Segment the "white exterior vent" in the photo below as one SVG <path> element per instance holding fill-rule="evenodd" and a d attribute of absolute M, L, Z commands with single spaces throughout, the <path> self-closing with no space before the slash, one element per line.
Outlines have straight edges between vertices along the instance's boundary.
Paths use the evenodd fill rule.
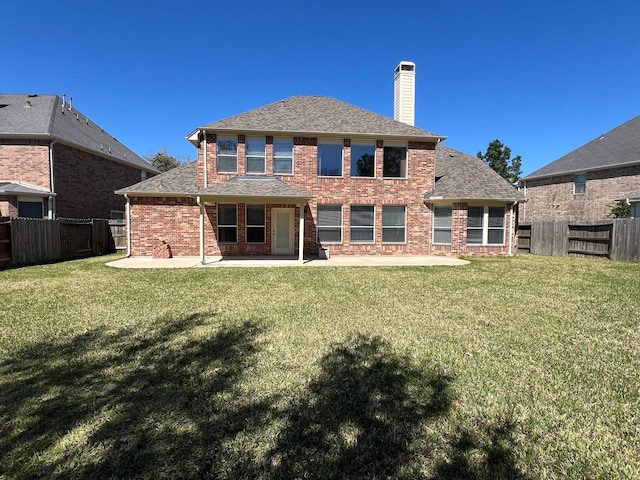
<path fill-rule="evenodd" d="M 415 122 L 415 64 L 407 61 L 402 61 L 396 68 L 394 74 L 394 119 L 403 123 L 414 126 Z"/>

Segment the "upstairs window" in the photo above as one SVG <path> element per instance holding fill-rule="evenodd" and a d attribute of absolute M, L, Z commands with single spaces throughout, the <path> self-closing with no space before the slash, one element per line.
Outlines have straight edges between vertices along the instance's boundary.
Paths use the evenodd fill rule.
<path fill-rule="evenodd" d="M 586 184 L 587 178 L 586 174 L 580 174 L 574 176 L 574 194 L 584 194 L 586 190 Z"/>
<path fill-rule="evenodd" d="M 375 214 L 374 205 L 369 206 L 351 206 L 350 231 L 351 243 L 374 243 L 374 228 Z"/>
<path fill-rule="evenodd" d="M 384 154 L 383 163 L 383 177 L 392 178 L 407 178 L 407 147 L 393 146 L 385 146 L 383 150 Z"/>
<path fill-rule="evenodd" d="M 266 174 L 266 143 L 265 138 L 248 137 L 246 143 L 246 173 L 251 174 Z"/>
<path fill-rule="evenodd" d="M 238 143 L 237 138 L 231 137 L 218 137 L 217 142 L 217 173 L 230 173 L 234 174 L 238 172 L 237 149 Z"/>
<path fill-rule="evenodd" d="M 351 177 L 375 177 L 375 157 L 376 149 L 375 144 L 352 144 L 351 149 Z"/>
<path fill-rule="evenodd" d="M 439 244 L 452 244 L 452 206 L 434 206 L 434 234 L 433 232 L 434 243 Z"/>
<path fill-rule="evenodd" d="M 317 227 L 318 235 L 318 243 L 325 244 L 337 244 L 342 243 L 342 205 L 318 205 L 318 223 Z"/>
<path fill-rule="evenodd" d="M 317 149 L 318 165 L 318 176 L 334 176 L 341 177 L 343 174 L 343 148 L 342 143 L 318 143 Z"/>
<path fill-rule="evenodd" d="M 274 139 L 274 174 L 281 175 L 288 175 L 293 174 L 293 140 L 278 139 Z"/>

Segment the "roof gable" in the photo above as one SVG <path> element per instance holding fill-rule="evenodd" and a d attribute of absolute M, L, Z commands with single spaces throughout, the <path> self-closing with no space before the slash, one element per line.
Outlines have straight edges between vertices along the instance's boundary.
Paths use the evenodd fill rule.
<path fill-rule="evenodd" d="M 63 104 L 62 99 L 55 95 L 0 94 L 0 105 L 4 105 L 0 110 L 0 137 L 11 138 L 40 138 L 53 140 L 88 151 L 98 156 L 134 166 L 152 172 L 159 172 L 155 168 L 75 108 L 71 108 L 69 103 Z"/>
<path fill-rule="evenodd" d="M 523 180 L 566 174 L 583 172 L 619 166 L 636 164 L 640 163 L 640 115 L 608 132 L 526 176 Z"/>
<path fill-rule="evenodd" d="M 200 128 L 213 131 L 266 132 L 296 134 L 319 134 L 352 136 L 357 135 L 364 136 L 444 139 L 445 137 L 411 126 L 384 116 L 329 97 L 317 96 L 295 96 L 243 113 L 205 125 Z"/>

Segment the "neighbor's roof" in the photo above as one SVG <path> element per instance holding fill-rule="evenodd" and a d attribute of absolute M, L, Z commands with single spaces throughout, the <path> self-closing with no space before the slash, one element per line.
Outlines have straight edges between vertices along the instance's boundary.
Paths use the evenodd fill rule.
<path fill-rule="evenodd" d="M 318 96 L 295 96 L 240 114 L 205 125 L 198 130 L 245 132 L 275 133 L 305 135 L 334 135 L 350 138 L 354 136 L 369 136 L 386 138 L 390 137 L 424 139 L 444 139 L 447 138 L 403 123 L 330 97 Z"/>
<path fill-rule="evenodd" d="M 31 196 L 55 196 L 56 194 L 51 192 L 47 190 L 42 189 L 25 185 L 18 182 L 0 182 L 0 194 L 20 195 Z"/>
<path fill-rule="evenodd" d="M 602 135 L 586 144 L 523 178 L 525 180 L 573 173 L 577 173 L 613 167 L 640 163 L 640 116 L 638 116 Z"/>
<path fill-rule="evenodd" d="M 7 138 L 44 139 L 58 142 L 88 151 L 96 155 L 153 172 L 158 170 L 124 145 L 79 111 L 68 103 L 63 104 L 63 100 L 56 95 L 48 94 L 0 94 L 0 138 Z"/>
<path fill-rule="evenodd" d="M 425 194 L 425 200 L 485 200 L 508 201 L 525 201 L 524 197 L 518 190 L 480 159 L 439 144 L 436 148 L 436 160 L 435 169 L 436 181 L 434 191 Z"/>
<path fill-rule="evenodd" d="M 154 194 L 161 195 L 177 195 L 181 196 L 187 194 L 197 191 L 197 161 L 192 162 L 170 170 L 166 172 L 130 186 L 115 191 L 116 194 L 136 194 L 149 195 Z"/>

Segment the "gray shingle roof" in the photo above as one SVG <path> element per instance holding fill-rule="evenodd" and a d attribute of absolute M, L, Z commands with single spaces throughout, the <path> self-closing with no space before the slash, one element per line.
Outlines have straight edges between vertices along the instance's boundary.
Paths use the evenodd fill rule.
<path fill-rule="evenodd" d="M 198 193 L 204 195 L 231 197 L 262 197 L 302 199 L 310 199 L 314 196 L 298 189 L 292 187 L 282 180 L 276 177 L 259 177 L 237 176 L 224 183 L 212 186 L 199 191 Z"/>
<path fill-rule="evenodd" d="M 599 137 L 528 175 L 523 179 L 526 180 L 565 174 L 583 172 L 630 164 L 640 164 L 640 116 L 638 116 Z"/>
<path fill-rule="evenodd" d="M 442 136 L 411 126 L 384 116 L 329 97 L 317 96 L 295 96 L 240 114 L 205 125 L 200 128 L 212 131 L 223 131 L 301 134 L 300 135 L 322 134 L 351 137 L 360 135 L 365 136 L 425 139 L 446 138 Z"/>
<path fill-rule="evenodd" d="M 37 138 L 55 140 L 65 144 L 87 150 L 97 155 L 153 172 L 158 172 L 155 168 L 92 121 L 74 107 L 70 111 L 68 102 L 63 110 L 62 99 L 55 95 L 0 94 L 0 138 Z"/>
<path fill-rule="evenodd" d="M 38 196 L 42 197 L 47 196 L 55 196 L 56 194 L 46 190 L 30 187 L 19 183 L 11 182 L 0 182 L 0 194 L 21 195 L 34 196 Z"/>
<path fill-rule="evenodd" d="M 436 181 L 434 191 L 425 193 L 425 200 L 434 200 L 438 199 L 449 200 L 485 200 L 508 201 L 524 201 L 524 196 L 513 186 L 477 157 L 469 155 L 439 144 L 436 148 L 436 163 L 435 167 Z"/>
<path fill-rule="evenodd" d="M 197 191 L 197 161 L 194 161 L 138 183 L 115 191 L 116 194 L 146 194 L 171 195 L 186 195 Z"/>

